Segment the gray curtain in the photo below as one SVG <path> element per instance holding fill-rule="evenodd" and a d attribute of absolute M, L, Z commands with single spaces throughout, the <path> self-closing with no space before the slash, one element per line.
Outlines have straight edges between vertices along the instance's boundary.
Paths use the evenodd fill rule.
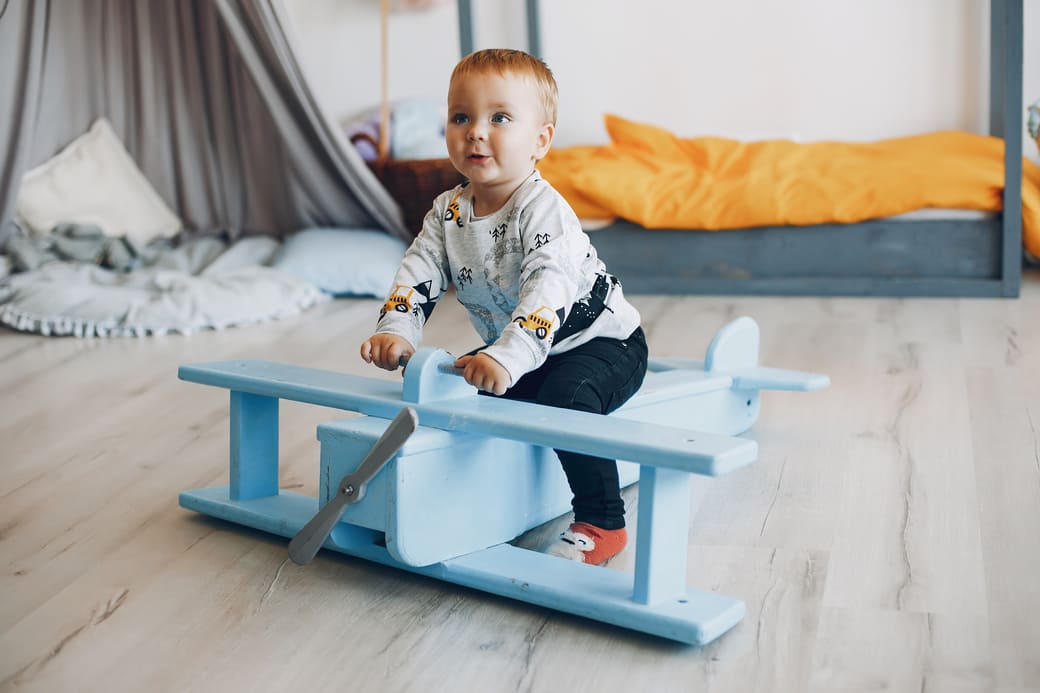
<path fill-rule="evenodd" d="M 80 134 L 98 117 L 106 117 L 152 185 L 181 218 L 189 233 L 258 233 L 282 236 L 304 226 L 377 226 L 408 240 L 400 209 L 318 105 L 293 54 L 284 11 L 279 0 L 0 0 L 0 219 L 9 235 L 21 176 L 28 169 L 43 162 Z"/>

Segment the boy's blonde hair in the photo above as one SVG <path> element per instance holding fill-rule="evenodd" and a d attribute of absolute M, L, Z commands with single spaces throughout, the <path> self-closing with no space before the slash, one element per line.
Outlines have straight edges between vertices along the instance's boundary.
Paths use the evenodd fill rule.
<path fill-rule="evenodd" d="M 557 84 L 551 71 L 543 61 L 523 51 L 511 49 L 484 49 L 470 54 L 462 59 L 453 70 L 450 81 L 451 84 L 459 77 L 490 72 L 502 75 L 509 73 L 532 79 L 541 94 L 546 121 L 556 127 L 558 95 Z"/>

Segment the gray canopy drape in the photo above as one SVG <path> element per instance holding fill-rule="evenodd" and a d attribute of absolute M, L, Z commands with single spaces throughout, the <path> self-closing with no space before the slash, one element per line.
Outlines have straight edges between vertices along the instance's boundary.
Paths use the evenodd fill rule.
<path fill-rule="evenodd" d="M 284 9 L 278 0 L 0 0 L 0 193 L 1 249 L 11 231 L 20 177 L 84 132 L 97 117 L 106 117 L 148 180 L 181 218 L 188 233 L 260 233 L 281 236 L 305 226 L 378 226 L 401 238 L 408 239 L 399 208 L 337 128 L 322 112 L 294 55 Z"/>

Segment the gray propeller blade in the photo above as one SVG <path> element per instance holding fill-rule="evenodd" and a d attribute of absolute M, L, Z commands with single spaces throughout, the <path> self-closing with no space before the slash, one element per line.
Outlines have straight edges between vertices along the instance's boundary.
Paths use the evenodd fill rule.
<path fill-rule="evenodd" d="M 397 452 L 418 426 L 418 416 L 414 409 L 407 407 L 401 410 L 356 469 L 341 480 L 337 492 L 297 534 L 288 545 L 289 558 L 298 565 L 305 565 L 311 561 L 323 545 L 348 505 L 361 500 L 368 483 Z"/>

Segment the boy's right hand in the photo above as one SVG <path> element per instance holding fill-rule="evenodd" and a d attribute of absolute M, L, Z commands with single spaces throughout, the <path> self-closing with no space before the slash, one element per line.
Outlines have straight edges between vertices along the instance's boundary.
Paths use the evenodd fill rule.
<path fill-rule="evenodd" d="M 361 345 L 360 352 L 361 358 L 368 363 L 372 363 L 381 368 L 392 371 L 403 365 L 414 354 L 414 349 L 408 341 L 398 335 L 380 333 L 372 336 Z"/>

